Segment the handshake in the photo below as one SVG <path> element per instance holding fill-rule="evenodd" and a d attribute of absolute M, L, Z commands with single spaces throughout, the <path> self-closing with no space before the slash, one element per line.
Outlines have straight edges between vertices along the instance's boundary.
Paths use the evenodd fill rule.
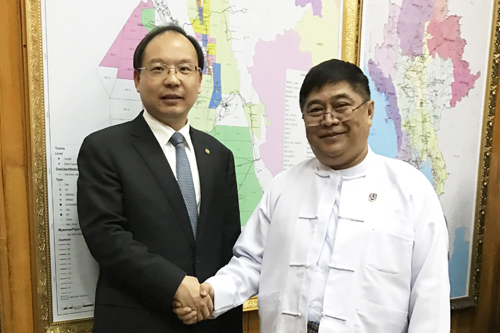
<path fill-rule="evenodd" d="M 178 288 L 174 296 L 173 307 L 173 311 L 184 324 L 191 325 L 203 320 L 213 318 L 212 315 L 214 305 L 213 301 L 214 297 L 214 291 L 211 285 L 207 283 L 200 284 L 196 277 L 189 276 L 185 276 Z"/>

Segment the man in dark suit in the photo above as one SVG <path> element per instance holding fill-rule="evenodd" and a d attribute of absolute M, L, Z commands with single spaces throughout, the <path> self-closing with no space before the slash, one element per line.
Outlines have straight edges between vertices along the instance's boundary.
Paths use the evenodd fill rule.
<path fill-rule="evenodd" d="M 203 281 L 214 274 L 231 259 L 233 246 L 240 232 L 240 223 L 234 160 L 231 152 L 214 138 L 189 126 L 188 113 L 200 92 L 204 62 L 203 53 L 197 41 L 177 26 L 165 26 L 152 31 L 139 44 L 134 55 L 134 80 L 145 110 L 134 120 L 93 133 L 84 140 L 78 158 L 78 212 L 81 229 L 90 251 L 99 264 L 100 271 L 96 292 L 93 332 L 112 333 L 220 332 L 235 333 L 242 332 L 242 318 L 241 307 L 213 321 L 205 321 L 192 327 L 184 325 L 172 312 L 173 299 L 192 306 L 200 317 L 209 315 L 213 306 L 209 296 L 201 297 L 198 280 Z"/>

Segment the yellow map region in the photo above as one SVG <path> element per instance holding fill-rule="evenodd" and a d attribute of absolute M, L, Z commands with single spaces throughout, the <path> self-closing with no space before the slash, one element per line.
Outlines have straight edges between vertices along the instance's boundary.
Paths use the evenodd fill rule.
<path fill-rule="evenodd" d="M 398 65 L 399 70 L 394 83 L 399 104 L 401 108 L 402 128 L 409 134 L 411 146 L 417 148 L 419 153 L 418 159 L 423 163 L 429 159 L 432 170 L 435 190 L 438 195 L 444 193 L 444 184 L 447 177 L 446 166 L 443 156 L 439 148 L 436 130 L 431 121 L 430 111 L 426 102 L 428 99 L 428 90 L 430 86 L 426 76 L 426 70 L 433 61 L 426 43 L 428 36 L 424 36 L 423 41 L 424 47 L 423 55 L 410 58 L 399 54 Z"/>
<path fill-rule="evenodd" d="M 220 68 L 221 88 L 222 94 L 235 95 L 239 95 L 240 79 L 240 72 L 238 69 L 238 64 L 233 52 L 231 43 L 232 37 L 232 32 L 228 30 L 229 18 L 229 1 L 225 0 L 211 1 L 207 0 L 202 2 L 197 1 L 203 5 L 202 13 L 203 17 L 199 18 L 199 11 L 196 3 L 190 2 L 188 12 L 195 33 L 206 35 L 208 40 L 216 42 L 208 42 L 204 50 L 208 66 L 211 67 L 210 59 L 215 58 L 215 63 L 220 64 Z M 194 108 L 190 113 L 190 120 L 194 126 L 203 130 L 211 131 L 215 125 L 216 110 L 208 108 L 214 87 L 213 76 L 212 69 L 205 74 L 202 85 L 202 91 Z M 260 102 L 258 105 L 245 103 L 243 108 L 248 122 L 250 131 L 255 135 L 260 138 L 262 134 L 262 118 L 266 119 L 264 105 Z"/>
<path fill-rule="evenodd" d="M 299 48 L 302 52 L 307 51 L 311 52 L 313 66 L 323 61 L 336 57 L 340 57 L 340 32 L 339 27 L 343 26 L 339 20 L 342 16 L 342 0 L 322 0 L 322 17 L 313 14 L 313 8 L 305 13 L 301 21 L 296 24 L 295 29 L 301 37 L 301 42 Z M 323 33 L 318 33 L 319 30 Z"/>
<path fill-rule="evenodd" d="M 260 138 L 262 134 L 261 125 L 262 121 L 265 117 L 265 109 L 262 103 L 257 104 L 247 103 L 240 93 L 241 77 L 236 57 L 232 47 L 233 33 L 229 27 L 230 13 L 229 1 L 225 0 L 199 1 L 190 1 L 188 12 L 194 31 L 201 42 L 205 57 L 206 69 L 202 81 L 202 88 L 195 105 L 189 113 L 190 122 L 194 127 L 209 133 L 229 148 L 234 153 L 241 222 L 245 224 L 257 205 L 262 195 L 262 189 L 256 176 L 254 162 L 252 133 Z M 232 115 L 245 115 L 248 127 L 241 123 L 233 126 L 223 119 Z M 243 39 L 244 35 L 237 37 Z"/>

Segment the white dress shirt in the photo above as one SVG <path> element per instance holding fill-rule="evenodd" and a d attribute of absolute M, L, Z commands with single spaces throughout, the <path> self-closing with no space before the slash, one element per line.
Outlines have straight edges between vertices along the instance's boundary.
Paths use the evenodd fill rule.
<path fill-rule="evenodd" d="M 368 159 L 364 159 L 360 164 L 350 168 L 342 170 L 326 169 L 330 176 L 334 180 L 333 184 L 336 188 L 336 195 L 330 199 L 335 203 L 331 212 L 325 237 L 318 260 L 315 266 L 309 300 L 308 321 L 320 322 L 323 312 L 323 304 L 328 276 L 330 268 L 329 265 L 333 254 L 336 236 L 339 210 L 339 201 L 344 177 L 353 178 L 361 177 L 368 168 Z"/>
<path fill-rule="evenodd" d="M 171 127 L 161 122 L 152 116 L 145 109 L 143 115 L 146 122 L 152 131 L 163 151 L 171 168 L 174 175 L 177 180 L 176 169 L 176 155 L 175 146 L 169 141 L 171 137 L 175 132 Z M 196 199 L 199 215 L 200 209 L 201 195 L 201 191 L 199 175 L 194 148 L 190 137 L 189 130 L 190 126 L 188 121 L 185 126 L 178 131 L 178 132 L 182 134 L 184 138 L 185 149 L 189 162 L 196 195 Z"/>
<path fill-rule="evenodd" d="M 214 317 L 218 316 L 258 293 L 260 326 L 262 333 L 302 333 L 306 331 L 307 321 L 315 318 L 317 298 L 321 304 L 320 333 L 353 333 L 376 332 L 393 333 L 450 332 L 450 314 L 448 264 L 448 233 L 438 198 L 431 184 L 421 172 L 404 162 L 377 155 L 370 150 L 365 160 L 354 168 L 336 171 L 323 165 L 316 159 L 307 160 L 277 175 L 244 228 L 233 250 L 234 256 L 228 264 L 206 281 L 214 287 Z M 315 269 L 323 267 L 323 259 L 328 259 L 329 272 L 325 280 Z M 335 224 L 332 215 L 338 210 Z"/>
<path fill-rule="evenodd" d="M 308 319 L 309 321 L 320 322 L 322 314 L 323 302 L 328 275 L 330 269 L 329 266 L 330 261 L 333 251 L 337 226 L 338 212 L 338 201 L 341 183 L 337 183 L 338 187 L 337 192 L 335 197 L 330 199 L 334 202 L 334 208 L 330 215 L 327 229 L 319 257 L 316 263 L 311 288 L 309 302 L 309 308 Z M 332 175 L 332 177 L 339 177 L 336 175 Z"/>

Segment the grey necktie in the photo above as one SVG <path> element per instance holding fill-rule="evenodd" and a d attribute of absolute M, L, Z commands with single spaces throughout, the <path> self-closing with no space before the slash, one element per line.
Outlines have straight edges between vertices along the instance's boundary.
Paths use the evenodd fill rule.
<path fill-rule="evenodd" d="M 177 181 L 179 186 L 186 206 L 194 236 L 196 239 L 198 218 L 198 210 L 196 200 L 196 196 L 189 161 L 185 150 L 184 139 L 183 135 L 179 132 L 175 132 L 170 139 L 170 142 L 175 146 L 176 152 L 176 165 Z"/>

